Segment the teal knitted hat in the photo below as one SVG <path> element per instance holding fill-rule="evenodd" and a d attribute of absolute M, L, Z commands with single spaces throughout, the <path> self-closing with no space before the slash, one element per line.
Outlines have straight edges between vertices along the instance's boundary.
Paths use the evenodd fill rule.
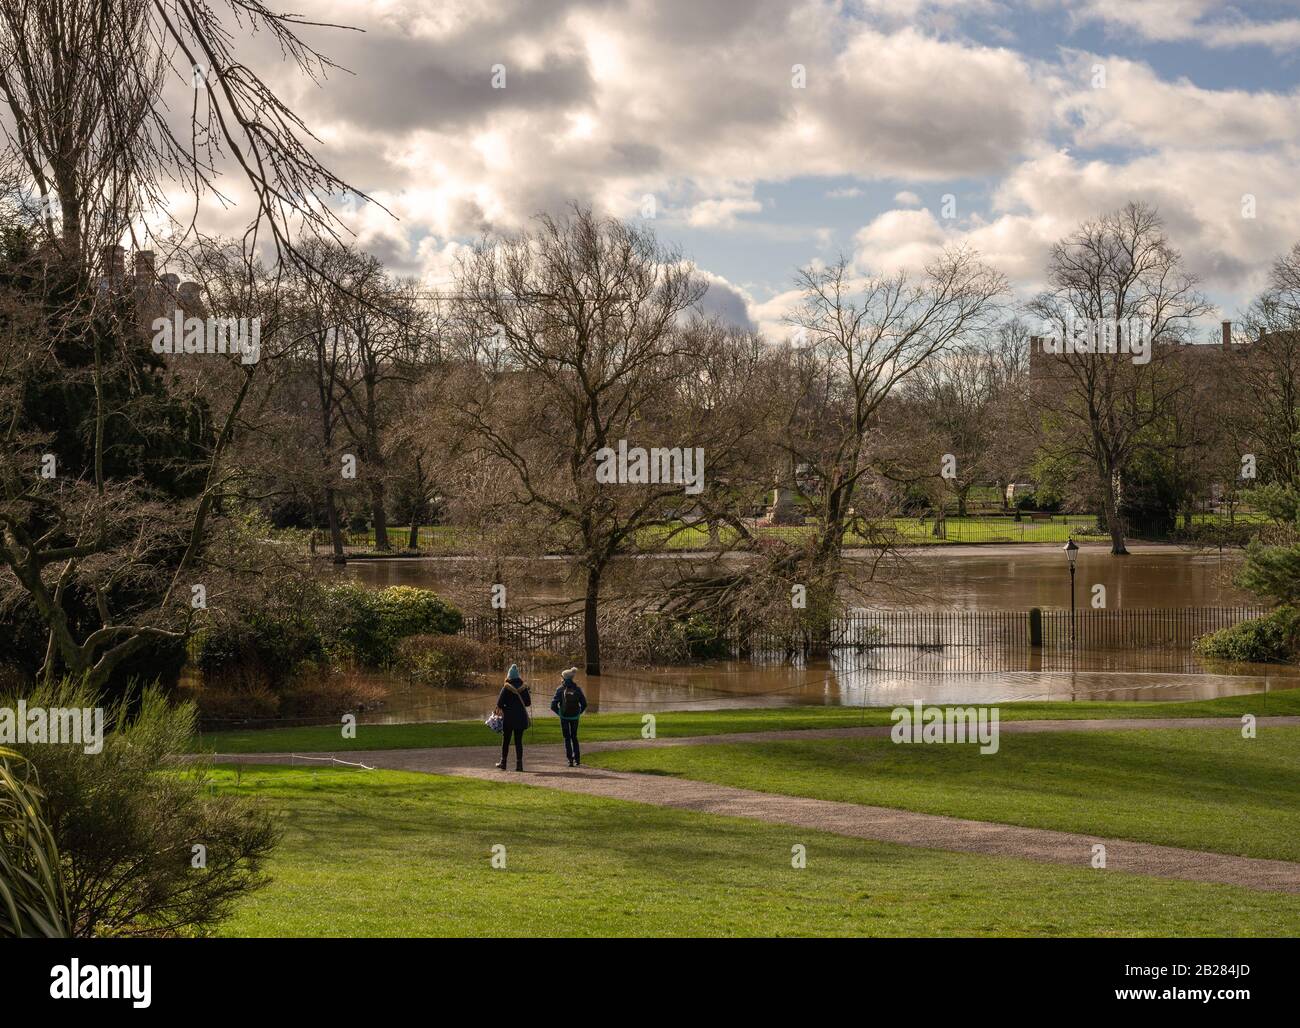
<path fill-rule="evenodd" d="M 506 676 L 508 681 L 522 681 L 522 679 L 517 664 L 512 663 Z"/>

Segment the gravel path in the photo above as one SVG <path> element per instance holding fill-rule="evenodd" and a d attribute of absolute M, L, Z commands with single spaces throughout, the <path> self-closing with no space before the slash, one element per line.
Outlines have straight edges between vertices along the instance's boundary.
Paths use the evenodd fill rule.
<path fill-rule="evenodd" d="M 666 776 L 566 767 L 562 745 L 526 746 L 526 772 L 499 771 L 492 767 L 500 752 L 499 746 L 363 751 L 309 754 L 216 754 L 218 763 L 267 764 L 301 764 L 338 761 L 379 768 L 498 780 L 690 811 L 749 818 L 782 825 L 913 846 L 1090 867 L 1095 844 L 1105 845 L 1107 870 L 1169 878 L 1244 886 L 1261 890 L 1300 893 L 1300 863 L 1237 856 L 871 806 L 773 794 Z M 639 748 L 792 740 L 867 738 L 889 735 L 888 725 L 856 728 L 756 732 L 668 739 L 584 743 L 584 753 Z M 1185 728 L 1240 728 L 1240 721 L 1230 718 L 1027 721 L 1002 723 L 999 730 L 1009 733 Z M 1300 725 L 1300 716 L 1259 718 L 1260 729 L 1273 725 Z"/>

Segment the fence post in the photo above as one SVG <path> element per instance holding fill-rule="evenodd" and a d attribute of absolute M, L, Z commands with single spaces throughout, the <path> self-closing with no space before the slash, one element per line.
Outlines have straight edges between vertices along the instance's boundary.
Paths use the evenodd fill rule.
<path fill-rule="evenodd" d="M 1042 613 L 1041 608 L 1035 607 L 1030 609 L 1029 614 L 1029 638 L 1031 647 L 1041 648 L 1043 644 Z"/>

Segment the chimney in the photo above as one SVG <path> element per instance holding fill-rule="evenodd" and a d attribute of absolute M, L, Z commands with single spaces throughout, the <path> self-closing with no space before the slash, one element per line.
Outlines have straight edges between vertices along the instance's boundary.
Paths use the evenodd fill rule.
<path fill-rule="evenodd" d="M 1224 348 L 1230 347 L 1232 340 L 1232 321 L 1223 321 L 1221 324 L 1221 332 L 1222 344 Z"/>
<path fill-rule="evenodd" d="M 135 252 L 133 257 L 134 275 L 137 285 L 145 287 L 154 285 L 156 273 L 155 255 L 152 250 L 141 250 Z"/>

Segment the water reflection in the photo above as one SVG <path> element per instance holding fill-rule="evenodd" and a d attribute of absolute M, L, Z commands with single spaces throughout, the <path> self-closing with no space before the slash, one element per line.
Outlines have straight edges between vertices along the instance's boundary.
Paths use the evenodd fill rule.
<path fill-rule="evenodd" d="M 1067 564 L 1057 547 L 986 547 L 960 548 L 960 552 L 935 547 L 914 555 L 909 576 L 889 583 L 858 583 L 866 598 L 855 597 L 854 604 L 921 609 L 1026 610 L 1030 607 L 1069 608 L 1070 584 Z M 1082 547 L 1077 564 L 1077 601 L 1086 607 L 1094 585 L 1105 585 L 1108 609 L 1247 605 L 1257 601 L 1233 586 L 1231 580 L 1240 563 L 1239 554 L 1201 554 L 1175 547 L 1135 545 L 1129 557 L 1112 558 L 1105 547 Z M 471 561 L 390 559 L 352 562 L 333 571 L 377 588 L 403 584 L 428 588 L 462 599 L 468 582 L 487 582 L 488 564 Z M 512 605 L 580 599 L 581 580 L 567 581 L 563 561 L 540 561 L 527 564 L 512 561 L 506 568 Z M 624 561 L 618 568 L 624 573 L 633 563 Z M 482 604 L 486 604 L 487 588 L 481 587 Z"/>
<path fill-rule="evenodd" d="M 1300 668 L 1259 665 L 1202 666 L 1186 650 L 1154 649 L 1101 650 L 1082 655 L 1021 649 L 1009 652 L 951 647 L 942 651 L 838 651 L 825 658 L 785 663 L 784 655 L 677 668 L 614 671 L 582 682 L 593 708 L 607 713 L 802 705 L 891 706 L 912 703 L 993 703 L 1017 700 L 1188 700 L 1300 687 Z M 1069 573 L 1057 548 L 984 547 L 973 551 L 927 551 L 919 556 L 905 595 L 893 589 L 881 591 L 882 605 L 941 610 L 1019 610 L 1069 607 Z M 1252 600 L 1230 584 L 1237 558 L 1197 554 L 1169 547 L 1139 547 L 1127 558 L 1112 559 L 1104 548 L 1083 548 L 1078 563 L 1079 603 L 1086 606 L 1093 584 L 1105 584 L 1108 608 L 1163 608 L 1246 605 Z M 382 723 L 481 717 L 488 713 L 500 684 L 492 674 L 478 687 L 436 690 L 389 679 L 390 698 L 384 709 L 363 715 L 362 721 Z M 340 571 L 372 586 L 417 585 L 455 594 L 466 585 L 464 566 L 442 561 L 356 561 Z M 511 588 L 513 602 L 564 600 L 573 593 L 556 561 Z M 540 716 L 551 716 L 544 708 L 559 676 L 532 675 Z"/>
<path fill-rule="evenodd" d="M 843 653 L 825 659 L 773 667 L 738 660 L 694 667 L 611 671 L 598 678 L 581 679 L 593 711 L 652 713 L 675 709 L 699 710 L 806 705 L 880 706 L 906 705 L 918 700 L 927 703 L 994 703 L 1018 700 L 1191 700 L 1300 687 L 1300 668 L 1245 664 L 1228 666 L 1212 672 L 1108 670 L 1098 669 L 981 672 L 965 670 L 883 669 L 864 662 L 861 653 Z M 378 723 L 485 717 L 499 688 L 491 684 L 461 689 L 432 689 L 395 684 L 386 708 L 361 717 L 363 722 Z M 541 716 L 550 716 L 545 707 L 559 676 L 529 676 Z"/>

